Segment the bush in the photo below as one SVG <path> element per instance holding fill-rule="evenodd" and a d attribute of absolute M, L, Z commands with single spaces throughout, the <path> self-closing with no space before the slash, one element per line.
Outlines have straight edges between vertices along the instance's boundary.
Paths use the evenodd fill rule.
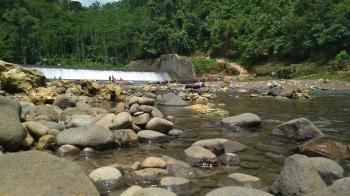
<path fill-rule="evenodd" d="M 278 78 L 287 79 L 293 79 L 291 78 L 295 77 L 295 75 L 296 71 L 295 66 L 286 66 L 288 67 L 283 67 L 279 69 L 278 68 L 277 74 Z"/>
<path fill-rule="evenodd" d="M 330 65 L 336 70 L 342 70 L 346 68 L 350 63 L 350 55 L 344 50 L 340 52 L 335 56 L 335 58 L 334 59 L 330 61 Z"/>
<path fill-rule="evenodd" d="M 193 59 L 192 57 L 192 62 L 194 66 L 196 71 L 198 72 L 205 71 L 213 69 L 217 67 L 216 59 L 209 59 L 201 57 L 194 57 Z"/>

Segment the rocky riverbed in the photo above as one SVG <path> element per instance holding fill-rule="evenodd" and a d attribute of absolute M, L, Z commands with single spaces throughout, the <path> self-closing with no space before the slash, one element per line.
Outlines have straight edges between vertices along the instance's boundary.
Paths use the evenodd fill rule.
<path fill-rule="evenodd" d="M 2 90 L 0 97 L 0 183 L 0 195 L 193 195 L 331 195 L 345 195 L 349 193 L 350 148 L 349 99 L 345 90 L 340 96 L 312 96 L 312 88 L 301 88 L 301 86 L 289 86 L 285 83 L 276 84 L 272 81 L 261 86 L 238 86 L 232 81 L 209 82 L 189 84 L 169 83 L 159 84 L 99 83 L 92 81 L 54 81 L 42 83 L 42 74 L 12 65 L 2 69 L 0 78 Z"/>

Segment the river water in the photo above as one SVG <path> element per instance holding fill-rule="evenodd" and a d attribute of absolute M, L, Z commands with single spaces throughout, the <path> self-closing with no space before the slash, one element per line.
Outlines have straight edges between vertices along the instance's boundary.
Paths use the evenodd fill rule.
<path fill-rule="evenodd" d="M 221 130 L 218 124 L 221 118 L 213 116 L 201 114 L 185 110 L 183 107 L 159 107 L 165 115 L 173 115 L 176 119 L 175 127 L 184 130 L 187 134 L 182 138 L 176 139 L 166 143 L 156 144 L 142 144 L 132 147 L 125 147 L 101 152 L 97 152 L 93 155 L 81 155 L 74 157 L 69 157 L 81 165 L 89 172 L 98 167 L 105 166 L 117 163 L 123 165 L 128 165 L 132 164 L 136 161 L 142 161 L 145 157 L 167 155 L 180 160 L 184 160 L 184 150 L 190 146 L 193 142 L 203 139 L 220 138 L 225 138 L 238 141 L 248 146 L 248 150 L 237 153 L 240 157 L 242 163 L 241 166 L 232 167 L 222 166 L 206 169 L 196 169 L 201 178 L 192 180 L 196 187 L 201 187 L 201 191 L 193 195 L 202 195 L 209 190 L 217 188 L 222 179 L 230 173 L 237 172 L 253 175 L 262 179 L 264 185 L 267 186 L 271 185 L 280 172 L 284 162 L 269 159 L 266 155 L 267 152 L 272 152 L 287 157 L 292 154 L 288 150 L 291 146 L 279 143 L 271 139 L 269 136 L 274 127 L 281 123 L 295 118 L 306 117 L 315 123 L 323 132 L 336 140 L 350 145 L 350 92 L 317 92 L 311 93 L 317 97 L 307 100 L 280 100 L 270 97 L 253 99 L 248 97 L 248 94 L 233 92 L 220 93 L 213 103 L 218 105 L 220 104 L 222 109 L 229 111 L 230 115 L 235 115 L 247 112 L 255 113 L 260 116 L 263 121 L 262 127 L 254 131 L 244 131 L 239 133 L 235 133 Z M 120 191 L 113 191 L 108 195 L 119 195 Z"/>

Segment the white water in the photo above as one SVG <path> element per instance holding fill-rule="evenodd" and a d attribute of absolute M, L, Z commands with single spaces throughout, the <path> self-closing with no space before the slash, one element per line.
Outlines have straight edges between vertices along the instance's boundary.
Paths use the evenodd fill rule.
<path fill-rule="evenodd" d="M 109 76 L 114 76 L 116 80 L 122 79 L 128 81 L 148 81 L 153 82 L 170 81 L 171 79 L 170 75 L 166 72 L 138 72 L 126 71 L 104 70 L 98 70 L 78 69 L 56 68 L 32 67 L 32 68 L 40 71 L 49 79 L 58 79 L 58 78 L 70 80 L 78 80 L 82 79 L 93 80 L 109 80 Z"/>

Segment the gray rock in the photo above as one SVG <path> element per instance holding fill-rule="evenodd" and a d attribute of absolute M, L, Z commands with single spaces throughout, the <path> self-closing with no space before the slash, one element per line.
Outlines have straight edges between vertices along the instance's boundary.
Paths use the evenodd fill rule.
<path fill-rule="evenodd" d="M 61 157 L 69 155 L 72 155 L 79 154 L 80 150 L 78 147 L 68 144 L 67 144 L 60 146 L 57 150 L 57 154 Z"/>
<path fill-rule="evenodd" d="M 326 187 L 326 185 L 320 176 L 317 170 L 313 165 L 310 159 L 303 155 L 296 154 L 291 156 L 286 159 L 283 169 L 278 177 L 270 188 L 272 193 L 274 194 L 286 196 L 299 196 L 313 192 Z"/>
<path fill-rule="evenodd" d="M 176 196 L 178 195 L 174 193 L 161 188 L 154 187 L 150 187 L 148 188 L 144 188 L 137 191 L 134 195 L 135 196 Z"/>
<path fill-rule="evenodd" d="M 40 137 L 37 143 L 36 148 L 36 149 L 40 151 L 47 150 L 53 150 L 56 143 L 55 136 L 53 135 L 46 135 L 41 137 Z"/>
<path fill-rule="evenodd" d="M 24 123 L 24 126 L 32 136 L 38 139 L 39 138 L 42 136 L 47 135 L 49 131 L 49 128 L 46 126 L 40 123 L 31 121 L 32 122 L 28 122 Z"/>
<path fill-rule="evenodd" d="M 306 196 L 344 196 L 349 195 L 350 191 L 350 177 L 346 177 L 335 181 L 332 185 L 320 190 L 318 190 L 309 194 L 304 195 Z"/>
<path fill-rule="evenodd" d="M 65 109 L 69 107 L 76 107 L 76 102 L 69 97 L 70 96 L 64 95 L 60 95 L 58 96 L 57 96 L 53 104 L 55 106 L 57 106 L 62 109 Z"/>
<path fill-rule="evenodd" d="M 214 154 L 219 155 L 224 154 L 225 152 L 223 144 L 228 141 L 230 140 L 226 139 L 206 139 L 204 140 L 200 140 L 192 144 L 192 146 L 199 146 L 207 149 L 214 153 Z"/>
<path fill-rule="evenodd" d="M 295 144 L 299 143 L 303 143 L 315 138 L 323 137 L 324 135 L 319 128 L 316 127 L 312 122 L 305 118 L 298 118 L 300 119 L 295 119 L 281 124 L 276 127 L 272 132 L 271 135 L 276 139 L 283 142 L 291 143 Z"/>
<path fill-rule="evenodd" d="M 24 121 L 25 121 L 26 117 L 26 116 L 31 110 L 35 108 L 35 104 L 31 102 L 23 101 L 18 102 L 20 103 L 22 113 L 21 111 L 21 120 Z"/>
<path fill-rule="evenodd" d="M 152 106 L 144 105 L 140 105 L 138 109 L 140 111 L 147 113 L 151 113 L 153 111 L 153 107 Z"/>
<path fill-rule="evenodd" d="M 60 121 L 61 122 L 44 121 L 36 121 L 39 123 L 49 128 L 50 129 L 56 129 L 60 131 L 64 130 L 65 129 L 65 125 L 64 122 Z"/>
<path fill-rule="evenodd" d="M 323 180 L 329 185 L 331 185 L 334 181 L 344 177 L 344 169 L 336 162 L 330 159 L 325 158 L 321 157 L 311 157 L 310 160 L 319 173 Z"/>
<path fill-rule="evenodd" d="M 92 124 L 93 120 L 93 117 L 92 117 L 88 115 L 73 115 L 71 121 L 70 120 L 71 127 L 74 127 L 87 126 L 91 124 Z"/>
<path fill-rule="evenodd" d="M 6 95 L 6 91 L 2 90 L 0 90 L 0 96 L 5 96 Z M 0 83 L 0 85 L 1 85 L 1 84 Z"/>
<path fill-rule="evenodd" d="M 163 95 L 162 96 L 162 97 L 159 103 L 160 105 L 177 106 L 185 106 L 189 104 L 187 102 L 183 100 L 177 95 L 173 93 L 168 93 Z"/>
<path fill-rule="evenodd" d="M 26 133 L 26 137 L 22 142 L 22 146 L 27 149 L 29 149 L 34 145 L 34 141 L 35 142 L 33 137 L 27 132 L 29 131 L 25 131 Z"/>
<path fill-rule="evenodd" d="M 102 118 L 98 119 L 97 118 L 94 124 L 98 126 L 104 127 L 105 128 L 109 128 L 110 124 L 111 126 L 114 118 L 115 118 L 115 114 L 111 113 L 107 114 L 102 114 L 103 116 Z"/>
<path fill-rule="evenodd" d="M 224 165 L 228 165 L 231 166 L 235 165 L 239 165 L 240 161 L 240 157 L 239 159 L 238 155 L 231 153 L 226 153 L 218 157 L 219 162 Z"/>
<path fill-rule="evenodd" d="M 7 169 L 0 169 L 0 195 L 14 195 L 18 196 L 37 195 L 81 195 L 98 196 L 99 194 L 93 184 L 79 165 L 69 160 L 58 158 L 47 153 L 36 151 L 30 151 L 26 152 L 22 152 L 3 155 L 0 160 L 0 165 L 5 165 Z M 14 182 L 16 182 L 16 188 L 14 188 Z"/>
<path fill-rule="evenodd" d="M 144 95 L 146 97 L 156 99 L 157 97 L 157 95 L 153 93 L 149 92 L 145 92 Z"/>
<path fill-rule="evenodd" d="M 131 129 L 123 129 L 119 130 L 115 130 L 113 131 L 114 137 L 114 142 L 119 145 L 121 146 L 126 145 L 130 145 L 138 143 L 138 135 Z"/>
<path fill-rule="evenodd" d="M 163 141 L 168 139 L 168 136 L 162 133 L 150 130 L 143 130 L 141 131 L 140 131 L 136 134 L 138 135 L 140 140 L 145 141 Z"/>
<path fill-rule="evenodd" d="M 146 125 L 146 129 L 151 130 L 158 131 L 164 133 L 168 133 L 168 131 L 172 129 L 174 125 L 172 122 L 161 118 L 155 117 L 154 116 Z"/>
<path fill-rule="evenodd" d="M 127 112 L 122 112 L 118 114 L 113 118 L 112 123 L 109 127 L 111 130 L 126 129 L 132 128 L 132 116 Z"/>
<path fill-rule="evenodd" d="M 247 149 L 248 147 L 246 145 L 239 143 L 241 142 L 229 140 L 227 141 L 222 144 L 226 153 L 234 153 L 243 151 Z"/>
<path fill-rule="evenodd" d="M 225 118 L 221 120 L 221 125 L 225 128 L 234 130 L 239 131 L 242 129 L 240 128 L 253 128 L 260 127 L 261 123 L 261 121 L 260 117 L 255 114 L 251 113 L 244 113 L 237 116 L 232 116 Z"/>
<path fill-rule="evenodd" d="M 67 129 L 59 133 L 56 138 L 58 146 L 59 145 L 70 144 L 75 146 L 84 147 L 102 147 L 113 143 L 114 139 L 114 134 L 109 130 L 105 128 L 91 125 L 92 126 L 86 126 L 74 128 Z"/>
<path fill-rule="evenodd" d="M 142 189 L 142 187 L 140 186 L 134 185 L 130 187 L 122 193 L 121 194 L 120 196 L 134 196 L 136 192 Z"/>
<path fill-rule="evenodd" d="M 138 126 L 143 126 L 147 124 L 151 119 L 151 118 L 150 114 L 146 113 L 144 113 L 142 114 L 137 116 L 133 116 L 133 123 Z"/>
<path fill-rule="evenodd" d="M 49 121 L 58 122 L 59 120 L 59 113 L 52 107 L 45 105 L 40 105 L 38 106 L 37 106 L 30 111 L 27 116 L 27 121 L 32 121 L 45 120 Z"/>
<path fill-rule="evenodd" d="M 137 103 L 135 103 L 131 105 L 129 109 L 129 112 L 132 114 L 137 112 L 139 108 L 139 104 Z"/>
<path fill-rule="evenodd" d="M 178 137 L 182 136 L 186 133 L 184 131 L 177 129 L 173 129 L 169 131 L 168 134 L 168 135 Z"/>
<path fill-rule="evenodd" d="M 262 184 L 262 183 L 261 179 L 254 176 L 249 175 L 241 173 L 231 173 L 233 174 L 229 174 L 225 179 L 221 181 L 221 186 L 239 186 L 253 188 L 257 188 L 255 189 L 261 188 Z"/>
<path fill-rule="evenodd" d="M 216 155 L 209 150 L 200 146 L 192 146 L 183 151 L 185 152 L 186 160 L 192 165 L 210 164 L 214 163 L 214 165 L 217 161 L 217 159 Z"/>
<path fill-rule="evenodd" d="M 126 105 L 124 102 L 119 102 L 121 103 L 118 103 L 115 109 L 115 114 L 118 114 L 125 111 Z"/>
<path fill-rule="evenodd" d="M 137 133 L 143 130 L 138 126 L 134 124 L 132 126 L 132 130 L 133 130 Z"/>
<path fill-rule="evenodd" d="M 91 108 L 92 107 L 88 104 L 84 102 L 77 102 L 76 105 L 76 107 L 82 110 L 90 110 Z"/>
<path fill-rule="evenodd" d="M 131 173 L 131 175 L 135 182 L 139 182 L 138 183 L 147 185 L 156 184 L 159 182 L 162 177 L 168 176 L 168 171 L 164 169 L 154 168 L 145 168 L 147 169 L 138 170 Z"/>
<path fill-rule="evenodd" d="M 148 105 L 153 106 L 155 103 L 154 99 L 146 97 L 138 97 L 138 102 L 136 103 L 139 103 L 141 105 Z"/>
<path fill-rule="evenodd" d="M 103 167 L 96 169 L 89 174 L 89 176 L 95 183 L 98 188 L 104 190 L 112 190 L 118 188 L 119 188 L 123 185 L 122 180 L 122 176 L 121 172 L 117 169 L 113 167 Z"/>
<path fill-rule="evenodd" d="M 167 164 L 167 169 L 170 175 L 171 174 L 173 176 L 185 178 L 191 179 L 195 179 L 198 178 L 198 175 L 196 171 L 193 167 L 187 166 L 185 166 L 181 164 L 174 163 L 172 164 Z"/>
<path fill-rule="evenodd" d="M 256 189 L 244 187 L 230 186 L 227 187 L 219 188 L 212 191 L 206 194 L 205 196 L 274 196 L 270 194 Z"/>
<path fill-rule="evenodd" d="M 151 113 L 152 117 L 155 118 L 153 117 L 163 118 L 164 116 L 162 112 L 156 107 L 153 107 L 153 109 Z"/>
<path fill-rule="evenodd" d="M 185 178 L 175 177 L 163 177 L 160 181 L 159 185 L 164 188 L 173 192 L 178 192 L 182 190 L 185 190 L 190 188 L 190 182 L 189 180 Z"/>
<path fill-rule="evenodd" d="M 0 96 L 0 146 L 2 146 L 7 150 L 9 150 L 14 151 L 19 149 L 22 143 L 22 142 L 26 137 L 26 133 L 22 127 L 20 120 L 21 108 L 19 102 L 2 96 Z"/>

